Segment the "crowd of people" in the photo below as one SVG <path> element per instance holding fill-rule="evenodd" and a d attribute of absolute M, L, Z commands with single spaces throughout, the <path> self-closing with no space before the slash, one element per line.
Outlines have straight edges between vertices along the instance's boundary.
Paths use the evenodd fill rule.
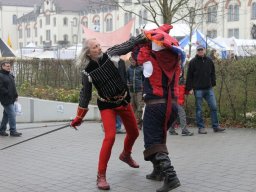
<path fill-rule="evenodd" d="M 198 134 L 207 134 L 202 115 L 202 103 L 205 98 L 211 112 L 212 127 L 214 132 L 222 132 L 225 130 L 219 126 L 216 103 L 213 88 L 216 84 L 215 69 L 213 60 L 205 55 L 205 46 L 200 45 L 196 48 L 197 52 L 196 56 L 189 61 L 187 75 L 185 75 L 184 64 L 184 51 L 180 48 L 177 40 L 168 35 L 173 26 L 165 24 L 156 29 L 144 31 L 139 35 L 119 45 L 116 45 L 103 52 L 97 39 L 86 39 L 83 50 L 76 64 L 83 68 L 82 75 L 82 87 L 80 93 L 76 116 L 72 121 L 70 125 L 75 128 L 81 124 L 88 111 L 88 106 L 92 97 L 92 85 L 97 89 L 97 105 L 100 111 L 102 122 L 102 128 L 104 132 L 104 137 L 99 155 L 97 175 L 97 187 L 101 190 L 109 190 L 110 186 L 107 180 L 107 169 L 113 145 L 115 141 L 116 133 L 120 132 L 122 122 L 126 135 L 124 139 L 123 150 L 120 154 L 119 159 L 133 168 L 139 168 L 139 164 L 132 158 L 132 153 L 134 144 L 139 135 L 141 129 L 144 136 L 144 160 L 152 163 L 153 170 L 150 174 L 146 175 L 147 179 L 158 181 L 163 181 L 163 186 L 156 190 L 158 192 L 166 192 L 176 188 L 181 185 L 171 160 L 166 142 L 168 130 L 171 135 L 178 135 L 175 129 L 179 123 L 182 136 L 192 136 L 195 134 L 189 131 L 186 120 L 186 113 L 184 109 L 185 96 L 189 94 L 194 94 L 196 109 L 196 121 L 198 130 Z M 0 136 L 8 136 L 6 124 L 9 122 L 11 136 L 21 136 L 21 133 L 16 131 L 16 123 L 13 105 L 18 96 L 15 86 L 13 77 L 10 73 L 10 64 L 5 62 L 1 64 L 0 77 L 0 101 L 4 108 L 3 118 L 1 123 L 0 132 Z M 124 61 L 115 58 L 131 52 L 130 65 L 126 71 Z"/>

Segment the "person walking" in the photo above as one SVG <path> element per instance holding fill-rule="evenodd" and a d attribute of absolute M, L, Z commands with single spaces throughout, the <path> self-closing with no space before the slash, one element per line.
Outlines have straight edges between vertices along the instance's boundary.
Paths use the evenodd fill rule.
<path fill-rule="evenodd" d="M 137 122 L 138 128 L 141 129 L 142 125 L 142 115 L 144 103 L 142 94 L 143 88 L 143 83 L 144 79 L 143 72 L 143 67 L 137 64 L 133 58 L 132 55 L 129 59 L 129 60 L 131 64 L 127 70 L 127 81 L 131 96 L 131 103 L 133 107 L 133 111 L 134 110 Z"/>
<path fill-rule="evenodd" d="M 131 156 L 133 146 L 139 134 L 135 116 L 130 103 L 130 94 L 126 83 L 124 83 L 118 71 L 118 56 L 125 54 L 131 51 L 133 47 L 140 43 L 144 43 L 147 41 L 143 33 L 135 38 L 129 40 L 119 45 L 116 45 L 110 48 L 104 53 L 103 53 L 99 42 L 95 39 L 89 39 L 85 41 L 85 45 L 78 60 L 78 65 L 84 65 L 84 68 L 82 78 L 82 82 L 83 86 L 80 92 L 80 98 L 76 116 L 72 121 L 70 126 L 75 127 L 81 125 L 83 119 L 88 111 L 88 105 L 92 95 L 92 84 L 96 88 L 98 96 L 97 100 L 97 104 L 100 111 L 105 137 L 104 137 L 99 157 L 97 180 L 97 185 L 100 190 L 109 190 L 110 186 L 106 179 L 106 175 L 107 165 L 111 155 L 111 151 L 115 140 L 116 132 L 116 115 L 120 116 L 126 130 L 126 137 L 125 137 L 123 150 L 119 157 L 120 160 L 126 163 L 131 167 L 135 168 L 139 168 L 139 164 L 135 162 Z"/>
<path fill-rule="evenodd" d="M 6 132 L 7 128 L 7 123 L 9 123 L 9 125 L 10 136 L 17 137 L 21 136 L 23 134 L 16 131 L 16 115 L 15 111 L 14 102 L 18 100 L 18 96 L 14 79 L 14 77 L 11 73 L 11 64 L 7 61 L 3 61 L 2 63 L 1 61 L 0 78 L 0 102 L 4 109 L 3 111 L 3 115 L 0 127 L 0 136 L 8 136 L 9 134 Z"/>
<path fill-rule="evenodd" d="M 211 113 L 211 119 L 212 127 L 214 132 L 222 132 L 226 129 L 220 128 L 218 118 L 217 112 L 217 108 L 215 96 L 213 88 L 216 84 L 215 67 L 213 62 L 210 58 L 206 56 L 205 47 L 199 44 L 196 49 L 197 51 L 196 55 L 189 63 L 187 75 L 186 85 L 186 89 L 190 94 L 194 94 L 195 98 L 196 112 L 196 120 L 199 134 L 207 134 L 207 133 L 202 115 L 202 105 L 203 99 L 205 99 L 210 109 Z"/>
<path fill-rule="evenodd" d="M 192 136 L 195 134 L 191 132 L 187 129 L 186 113 L 184 108 L 185 98 L 185 84 L 184 71 L 183 69 L 181 75 L 179 78 L 179 83 L 177 87 L 177 103 L 176 103 L 178 111 L 179 127 L 180 127 L 182 132 L 181 131 L 182 136 Z M 177 121 L 175 121 L 171 126 L 169 129 L 169 134 L 172 135 L 178 135 L 178 134 L 175 130 L 175 126 L 177 125 Z"/>
<path fill-rule="evenodd" d="M 118 63 L 118 71 L 122 79 L 125 84 L 127 83 L 127 76 L 125 62 L 123 59 L 120 59 Z M 118 114 L 116 117 L 116 134 L 124 134 L 127 132 L 123 129 L 122 128 L 122 121 L 120 116 Z"/>

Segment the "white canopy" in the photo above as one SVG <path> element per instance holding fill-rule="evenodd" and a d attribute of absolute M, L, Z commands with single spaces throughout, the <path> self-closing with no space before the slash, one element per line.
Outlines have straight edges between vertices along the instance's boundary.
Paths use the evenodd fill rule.
<path fill-rule="evenodd" d="M 243 56 L 241 57 L 248 56 L 256 55 L 256 40 L 250 39 L 236 39 L 235 37 L 227 38 L 218 37 L 214 39 L 214 40 L 223 45 L 226 46 L 226 49 L 233 53 L 237 56 Z"/>

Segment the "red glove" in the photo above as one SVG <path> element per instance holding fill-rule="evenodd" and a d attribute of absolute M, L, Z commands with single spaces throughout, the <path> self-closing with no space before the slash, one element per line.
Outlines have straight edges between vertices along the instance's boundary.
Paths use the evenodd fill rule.
<path fill-rule="evenodd" d="M 72 121 L 70 124 L 70 126 L 71 126 L 76 129 L 76 126 L 80 126 L 84 117 L 86 114 L 88 110 L 87 108 L 82 108 L 78 106 L 77 113 L 76 117 Z"/>

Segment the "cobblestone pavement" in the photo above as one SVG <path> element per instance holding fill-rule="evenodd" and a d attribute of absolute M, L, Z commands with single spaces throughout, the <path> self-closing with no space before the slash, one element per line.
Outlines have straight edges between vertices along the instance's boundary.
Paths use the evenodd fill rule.
<path fill-rule="evenodd" d="M 5 150 L 0 150 L 0 192 L 90 192 L 99 191 L 96 187 L 96 175 L 98 156 L 103 136 L 100 123 L 96 122 L 85 122 L 80 126 L 78 131 L 68 128 L 37 138 Z M 168 135 L 168 145 L 171 159 L 182 185 L 173 191 L 176 192 L 256 192 L 256 129 L 227 129 L 226 133 L 214 133 L 208 128 L 208 135 L 198 135 L 196 129 L 191 129 L 195 134 L 195 136 L 189 137 Z M 107 178 L 113 192 L 154 192 L 163 184 L 160 182 L 156 182 L 145 179 L 145 175 L 151 172 L 153 166 L 148 162 L 144 161 L 143 156 L 143 135 L 142 131 L 139 138 L 136 142 L 133 153 L 133 157 L 140 165 L 140 169 L 132 169 L 118 159 L 119 155 L 122 151 L 124 135 L 117 135 L 111 158 L 108 167 Z M 59 122 L 54 123 L 18 124 L 19 129 L 23 134 L 21 138 L 5 137 L 0 137 L 0 148 L 10 145 L 61 126 L 66 123 Z"/>

